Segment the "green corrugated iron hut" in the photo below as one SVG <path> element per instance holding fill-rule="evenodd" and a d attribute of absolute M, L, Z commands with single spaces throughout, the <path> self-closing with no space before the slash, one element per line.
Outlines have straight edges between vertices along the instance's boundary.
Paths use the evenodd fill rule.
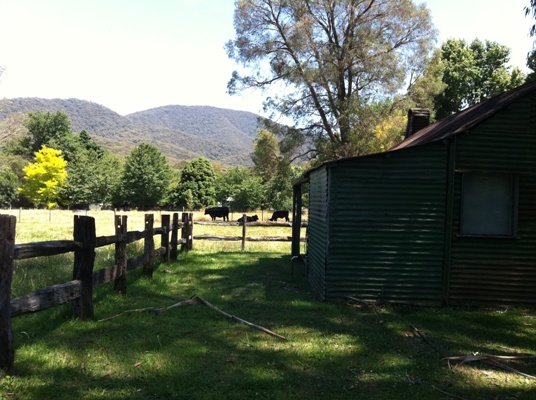
<path fill-rule="evenodd" d="M 350 296 L 369 301 L 438 305 L 443 304 L 485 305 L 492 304 L 536 304 L 536 83 L 525 85 L 485 101 L 412 133 L 411 128 L 419 125 L 423 120 L 410 115 L 406 140 L 388 152 L 329 162 L 309 171 L 294 186 L 294 203 L 293 256 L 299 255 L 299 231 L 302 184 L 309 183 L 309 212 L 306 262 L 308 279 L 312 289 L 322 300 L 335 300 Z"/>

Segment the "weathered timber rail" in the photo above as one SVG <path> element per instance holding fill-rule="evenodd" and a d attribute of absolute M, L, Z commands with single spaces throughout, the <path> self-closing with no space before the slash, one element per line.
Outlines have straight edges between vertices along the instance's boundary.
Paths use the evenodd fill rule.
<path fill-rule="evenodd" d="M 292 222 L 282 222 L 260 221 L 256 221 L 254 222 L 246 222 L 246 226 L 253 226 L 274 227 L 293 227 Z M 242 226 L 243 224 L 242 222 L 234 221 L 227 222 L 225 221 L 195 221 L 194 224 L 197 225 L 204 225 L 227 226 Z M 301 227 L 307 227 L 309 223 L 305 222 L 301 222 Z"/>
<path fill-rule="evenodd" d="M 197 221 L 193 224 L 202 225 L 227 226 L 242 226 L 242 235 L 229 236 L 213 235 L 206 234 L 193 236 L 193 239 L 198 240 L 223 241 L 241 241 L 241 250 L 244 251 L 245 247 L 245 242 L 293 242 L 292 236 L 273 236 L 251 237 L 246 236 L 247 227 L 251 227 L 255 226 L 260 227 L 287 227 L 296 229 L 296 225 L 299 227 L 306 227 L 308 226 L 307 222 L 298 221 L 298 225 L 291 222 L 261 221 L 247 222 L 246 214 L 243 214 L 242 218 L 242 222 L 234 221 Z M 307 238 L 297 238 L 298 242 L 306 242 Z"/>
<path fill-rule="evenodd" d="M 293 238 L 290 236 L 270 236 L 254 237 L 250 237 L 246 236 L 244 239 L 245 241 L 258 242 L 290 242 Z M 207 235 L 195 235 L 193 238 L 196 240 L 201 240 L 224 241 L 239 241 L 243 240 L 243 236 L 227 236 L 211 235 L 205 234 Z M 303 242 L 307 240 L 304 238 L 299 239 Z"/>
<path fill-rule="evenodd" d="M 93 318 L 93 286 L 114 281 L 114 290 L 122 294 L 126 294 L 127 286 L 127 272 L 141 266 L 145 275 L 151 277 L 155 268 L 155 260 L 158 256 L 163 263 L 177 259 L 179 244 L 182 251 L 192 250 L 192 234 L 193 222 L 192 213 L 183 213 L 181 222 L 179 222 L 178 213 L 174 213 L 171 221 L 169 215 L 162 215 L 162 225 L 153 229 L 153 214 L 145 214 L 145 231 L 127 231 L 127 216 L 115 216 L 115 235 L 95 237 L 95 220 L 91 217 L 78 215 L 74 217 L 73 240 L 62 240 L 28 243 L 15 245 L 16 216 L 0 215 L 0 369 L 10 373 L 14 363 L 14 351 L 11 318 L 27 313 L 39 311 L 65 303 L 72 302 L 75 317 L 85 320 Z M 74 251 L 73 280 L 43 288 L 11 300 L 11 288 L 14 260 L 62 254 Z M 95 249 L 115 243 L 115 262 L 113 266 L 94 271 Z M 126 245 L 144 239 L 144 253 L 128 259 Z M 154 249 L 154 235 L 160 235 L 161 248 Z M 180 240 L 178 234 L 181 227 L 181 235 Z"/>

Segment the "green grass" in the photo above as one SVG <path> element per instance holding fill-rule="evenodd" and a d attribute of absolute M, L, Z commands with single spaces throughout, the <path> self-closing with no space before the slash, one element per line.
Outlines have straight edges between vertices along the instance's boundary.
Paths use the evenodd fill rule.
<path fill-rule="evenodd" d="M 114 212 L 109 210 L 97 211 L 35 210 L 0 210 L 0 214 L 9 214 L 17 216 L 16 243 L 26 243 L 51 240 L 71 240 L 74 215 L 88 215 L 95 218 L 97 236 L 114 235 Z M 15 265 L 12 289 L 12 296 L 16 297 L 40 288 L 72 280 L 73 253 L 64 255 L 31 259 L 18 261 Z M 230 251 L 239 251 L 241 245 L 239 241 L 228 242 L 218 241 L 194 240 L 194 249 L 213 252 Z M 234 236 L 241 235 L 242 227 L 232 226 L 194 225 L 194 235 L 209 234 L 227 236 Z M 290 242 L 246 242 L 246 251 L 262 251 L 290 253 Z M 247 227 L 247 236 L 291 236 L 291 228 L 286 227 Z M 114 245 L 97 249 L 97 253 L 95 269 L 112 266 L 114 262 Z M 120 214 L 128 216 L 128 231 L 144 229 L 144 212 L 131 211 Z M 139 241 L 128 248 L 129 257 L 139 254 L 143 251 L 143 241 Z M 170 212 L 147 211 L 155 216 L 154 227 L 161 226 L 161 215 Z M 207 221 L 211 219 L 201 212 L 194 212 L 194 220 Z M 160 246 L 160 235 L 155 235 L 155 246 Z M 231 216 L 231 220 L 237 218 L 241 215 L 236 213 Z M 305 237 L 305 228 L 301 236 Z M 265 218 L 269 217 L 266 213 Z"/>
<path fill-rule="evenodd" d="M 179 262 L 160 266 L 151 281 L 142 277 L 139 270 L 129 274 L 128 296 L 115 295 L 110 284 L 97 287 L 94 296 L 96 320 L 127 310 L 151 306 L 166 306 L 198 294 L 222 309 L 288 337 L 285 342 L 229 320 L 202 305 L 183 306 L 161 314 L 147 313 L 126 314 L 105 322 L 82 322 L 72 319 L 69 305 L 15 318 L 13 324 L 16 355 L 14 376 L 0 376 L 0 399 L 242 399 L 450 399 L 446 393 L 465 399 L 536 399 L 536 381 L 479 363 L 462 365 L 452 369 L 440 358 L 445 355 L 533 353 L 536 346 L 536 312 L 516 308 L 491 310 L 455 308 L 424 308 L 402 307 L 363 308 L 355 305 L 321 303 L 309 292 L 303 265 L 296 265 L 292 276 L 289 258 L 290 243 L 247 243 L 247 253 L 238 251 L 240 244 L 197 241 L 193 252 L 180 255 Z M 71 279 L 72 255 L 17 261 L 14 277 L 13 296 L 51 284 Z M 71 238 L 72 212 L 53 212 L 54 224 L 48 225 L 48 212 L 24 212 L 17 230 L 17 242 Z M 113 212 L 89 213 L 97 218 L 97 235 L 112 234 Z M 238 235 L 241 227 L 196 226 L 194 233 Z M 289 228 L 252 228 L 248 235 L 289 235 Z M 98 250 L 97 268 L 113 263 L 112 246 Z M 526 373 L 536 375 L 536 360 L 507 363 Z M 129 213 L 129 230 L 143 229 L 142 213 Z M 432 345 L 416 335 L 411 326 L 417 327 Z M 134 245 L 129 250 L 131 255 L 139 251 Z"/>
<path fill-rule="evenodd" d="M 13 329 L 16 346 L 15 375 L 0 379 L 0 398 L 5 399 L 239 399 L 243 398 L 278 399 L 449 399 L 439 389 L 467 399 L 536 399 L 536 384 L 523 377 L 478 364 L 470 364 L 451 370 L 435 351 L 412 331 L 411 325 L 415 325 L 442 354 L 461 355 L 476 352 L 497 354 L 533 352 L 536 347 L 536 317 L 533 312 L 520 309 L 487 310 L 396 307 L 366 309 L 346 304 L 319 303 L 308 290 L 302 266 L 296 266 L 293 278 L 287 254 L 263 252 L 229 252 L 215 253 L 196 251 L 181 256 L 179 263 L 160 266 L 152 280 L 144 279 L 137 271 L 129 275 L 128 295 L 124 297 L 114 294 L 110 285 L 99 286 L 95 294 L 96 319 L 108 317 L 129 309 L 151 306 L 166 306 L 197 293 L 226 311 L 273 330 L 289 339 L 285 342 L 229 320 L 202 305 L 183 306 L 158 315 L 151 313 L 126 314 L 105 322 L 83 322 L 72 320 L 70 306 L 64 306 L 14 319 Z M 532 363 L 510 364 L 527 373 L 536 374 L 536 364 Z"/>
<path fill-rule="evenodd" d="M 16 243 L 29 243 L 39 241 L 72 239 L 73 215 L 87 215 L 95 218 L 97 236 L 114 235 L 114 212 L 109 210 L 98 211 L 38 210 L 0 210 L 0 214 L 10 214 L 17 217 L 16 238 Z M 58 256 L 38 258 L 18 261 L 15 265 L 12 289 L 12 296 L 16 297 L 38 289 L 47 286 L 72 280 L 73 253 Z M 242 234 L 242 226 L 232 226 L 194 225 L 194 235 L 210 234 L 226 236 L 236 236 Z M 229 242 L 200 240 L 194 240 L 194 248 L 203 251 L 215 252 L 240 250 L 240 241 Z M 290 242 L 246 242 L 246 251 L 262 251 L 290 253 Z M 247 236 L 291 236 L 291 227 L 248 227 Z M 114 245 L 97 249 L 97 257 L 95 261 L 95 269 L 112 266 L 114 262 Z M 144 212 L 131 211 L 119 214 L 128 216 L 128 231 L 144 229 Z M 129 257 L 143 252 L 143 241 L 139 241 L 135 244 L 129 245 Z M 154 227 L 161 226 L 161 215 L 171 213 L 158 211 L 146 211 L 153 214 L 155 218 Z M 209 221 L 210 217 L 205 215 L 201 212 L 194 212 L 194 220 Z M 160 246 L 160 235 L 155 235 L 155 246 Z M 238 218 L 241 214 L 234 213 L 230 220 Z M 305 236 L 304 228 L 301 236 Z M 270 217 L 265 213 L 265 219 Z"/>
<path fill-rule="evenodd" d="M 16 243 L 26 243 L 38 241 L 57 240 L 67 240 L 72 239 L 73 220 L 75 215 L 87 215 L 95 218 L 97 236 L 114 235 L 114 212 L 110 210 L 97 211 L 39 210 L 0 210 L 0 214 L 9 214 L 17 216 Z M 193 231 L 195 235 L 209 234 L 233 236 L 241 235 L 242 227 L 234 226 L 194 225 Z M 220 242 L 200 240 L 194 242 L 194 247 L 199 250 L 214 251 L 227 251 L 240 250 L 240 242 Z M 267 251 L 290 252 L 290 242 L 247 242 L 246 246 L 248 251 Z M 247 236 L 291 236 L 291 227 L 247 227 Z M 131 211 L 117 213 L 128 216 L 128 230 L 144 230 L 144 212 Z M 146 211 L 153 214 L 155 227 L 161 226 L 161 215 L 173 213 L 164 211 Z M 194 221 L 210 221 L 209 216 L 205 216 L 202 212 L 194 212 Z M 231 221 L 238 219 L 243 214 L 239 213 L 234 213 L 229 216 Z M 270 217 L 269 213 L 264 212 L 264 221 Z M 159 236 L 155 236 L 155 244 L 159 245 Z M 305 228 L 302 228 L 302 237 L 305 237 Z M 261 217 L 262 213 L 258 211 L 257 214 Z M 251 211 L 248 215 L 255 214 Z"/>

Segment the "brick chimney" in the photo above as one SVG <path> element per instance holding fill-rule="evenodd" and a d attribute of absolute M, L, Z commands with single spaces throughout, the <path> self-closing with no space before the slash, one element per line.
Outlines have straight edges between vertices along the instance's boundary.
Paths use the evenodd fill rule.
<path fill-rule="evenodd" d="M 413 108 L 408 110 L 408 115 L 407 128 L 405 134 L 405 139 L 421 129 L 427 127 L 430 123 L 430 113 L 429 109 L 421 108 Z"/>

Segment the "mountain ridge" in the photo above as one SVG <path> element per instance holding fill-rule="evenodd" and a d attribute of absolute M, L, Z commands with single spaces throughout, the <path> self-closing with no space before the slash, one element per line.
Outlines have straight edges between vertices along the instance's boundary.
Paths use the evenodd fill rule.
<path fill-rule="evenodd" d="M 223 135 L 227 139 L 232 139 L 230 144 L 237 146 L 241 145 L 244 139 L 251 139 L 250 135 L 245 132 L 256 131 L 258 125 L 255 119 L 260 117 L 250 112 L 224 109 L 210 106 L 197 106 L 167 105 L 133 113 L 126 115 L 130 120 L 144 124 L 158 125 L 169 129 L 204 135 L 217 142 L 222 142 L 222 137 L 214 132 L 228 132 L 235 131 L 240 132 L 236 135 Z M 193 112 L 197 115 L 198 120 L 193 120 L 187 117 Z M 203 125 L 199 123 L 199 120 L 204 121 Z M 221 126 L 214 126 L 217 122 Z M 217 116 L 217 119 L 212 117 Z"/>
<path fill-rule="evenodd" d="M 192 106 L 170 105 L 153 108 L 125 115 L 121 115 L 110 109 L 97 103 L 73 98 L 67 99 L 24 98 L 0 99 L 0 140 L 5 140 L 21 134 L 25 114 L 29 112 L 65 112 L 69 117 L 73 131 L 78 132 L 84 130 L 100 144 L 118 154 L 127 154 L 131 148 L 142 142 L 152 143 L 172 161 L 186 160 L 200 156 L 229 165 L 251 165 L 250 154 L 253 149 L 253 142 L 257 131 L 262 125 L 262 118 L 253 113 L 209 106 Z"/>

